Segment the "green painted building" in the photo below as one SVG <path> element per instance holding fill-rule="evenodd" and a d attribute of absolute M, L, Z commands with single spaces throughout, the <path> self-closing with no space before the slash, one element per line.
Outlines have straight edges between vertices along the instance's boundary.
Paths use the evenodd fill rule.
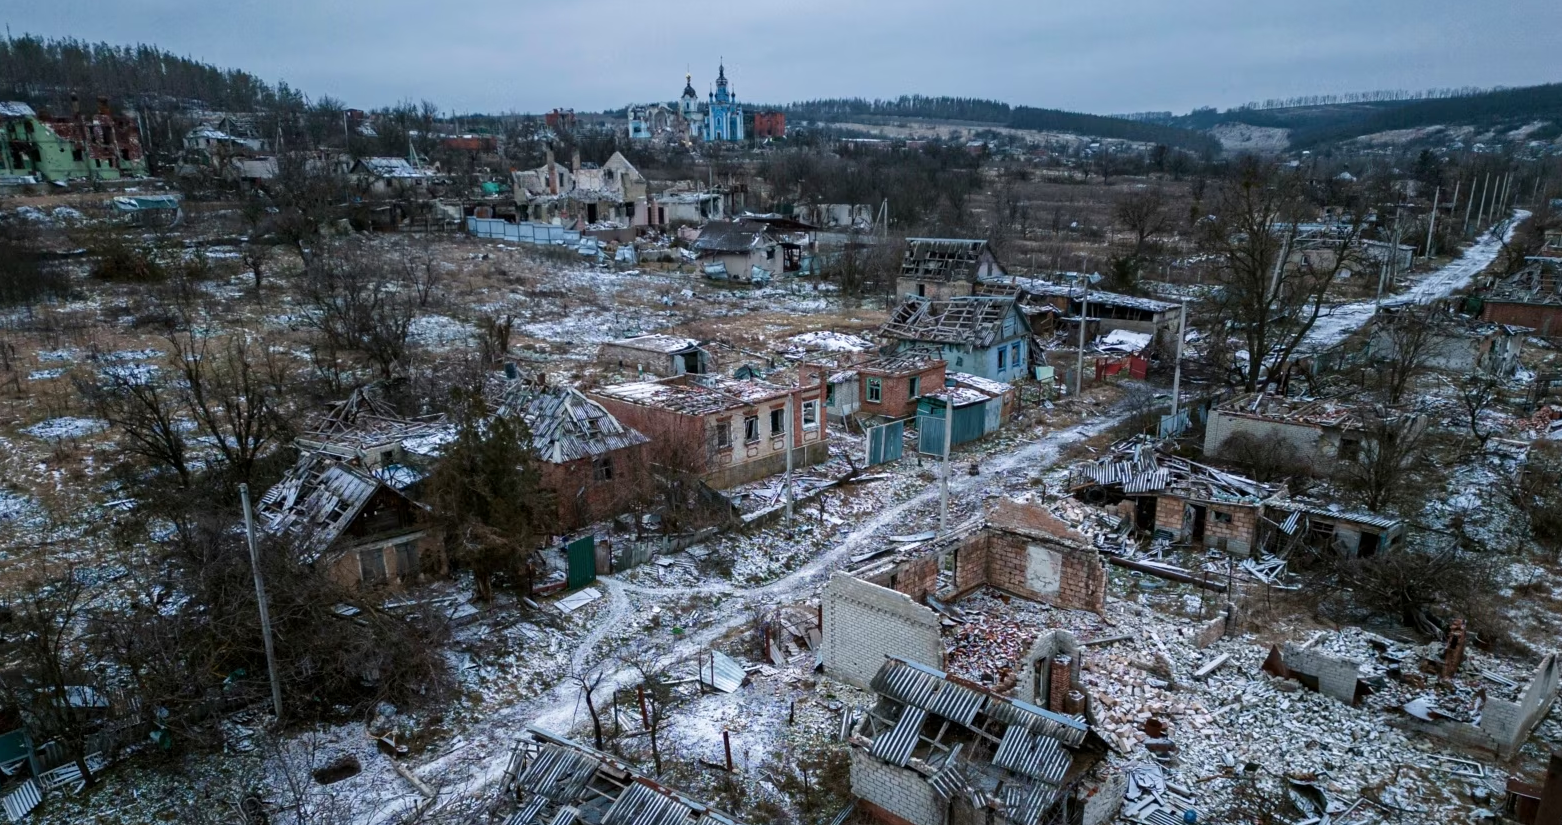
<path fill-rule="evenodd" d="M 147 175 L 147 167 L 140 140 L 139 129 L 133 119 L 113 116 L 104 99 L 100 100 L 97 114 L 57 118 L 36 112 L 24 103 L 0 101 L 0 177 L 9 178 L 32 176 L 42 181 L 65 181 L 74 179 L 111 180 Z"/>

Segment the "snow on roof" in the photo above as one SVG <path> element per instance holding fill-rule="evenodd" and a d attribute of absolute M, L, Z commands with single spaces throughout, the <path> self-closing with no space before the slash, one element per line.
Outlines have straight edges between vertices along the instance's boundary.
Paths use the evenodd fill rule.
<path fill-rule="evenodd" d="M 1014 386 L 1007 383 L 963 372 L 948 373 L 948 378 L 960 384 L 980 391 L 992 396 L 1000 396 L 1012 391 Z"/>
<path fill-rule="evenodd" d="M 538 387 L 514 381 L 506 390 L 497 406 L 501 414 L 519 413 L 531 431 L 534 449 L 542 460 L 558 465 L 649 442 L 644 435 L 624 425 L 597 403 L 570 387 Z"/>
<path fill-rule="evenodd" d="M 858 336 L 830 331 L 813 331 L 799 334 L 786 339 L 785 343 L 792 347 L 810 351 L 835 352 L 866 352 L 875 349 L 875 344 Z"/>
<path fill-rule="evenodd" d="M 1140 333 L 1119 329 L 1110 332 L 1097 340 L 1096 345 L 1102 352 L 1136 354 L 1142 352 L 1150 346 L 1153 336 L 1148 333 Z"/>
<path fill-rule="evenodd" d="M 35 111 L 27 104 L 17 101 L 0 101 L 0 117 L 14 118 L 35 117 Z"/>
<path fill-rule="evenodd" d="M 383 483 L 373 475 L 323 453 L 306 453 L 279 483 L 265 493 L 255 510 L 260 529 L 274 536 L 288 536 L 298 540 L 307 554 L 318 557 L 340 539 Z"/>
<path fill-rule="evenodd" d="M 697 376 L 697 382 L 684 383 L 687 376 L 680 379 L 634 382 L 598 388 L 594 391 L 597 395 L 643 406 L 661 408 L 688 415 L 700 415 L 747 407 L 792 393 L 793 389 L 750 379 L 734 379 L 717 376 Z"/>
<path fill-rule="evenodd" d="M 893 355 L 873 360 L 857 365 L 857 369 L 864 372 L 882 375 L 902 375 L 926 371 L 945 361 L 938 352 L 919 348 L 914 348 Z"/>
<path fill-rule="evenodd" d="M 430 171 L 416 167 L 404 158 L 396 157 L 369 157 L 359 160 L 363 167 L 372 173 L 382 177 L 395 178 L 408 178 L 429 177 L 434 174 Z"/>
<path fill-rule="evenodd" d="M 668 354 L 674 354 L 698 348 L 698 342 L 694 339 L 658 334 L 650 334 L 607 342 L 611 345 L 646 351 Z"/>
<path fill-rule="evenodd" d="M 907 298 L 892 314 L 880 331 L 888 337 L 905 340 L 972 345 L 978 347 L 987 347 L 999 340 L 1005 316 L 1015 305 L 1012 298 L 962 296 L 940 300 L 931 300 L 915 297 Z"/>
<path fill-rule="evenodd" d="M 987 402 L 992 397 L 982 392 L 968 387 L 957 387 L 952 389 L 945 388 L 924 394 L 924 398 L 933 399 L 943 402 L 952 396 L 953 404 L 956 408 Z"/>
<path fill-rule="evenodd" d="M 1059 283 L 1024 277 L 1000 277 L 983 279 L 982 286 L 1003 287 L 1007 286 L 1036 295 L 1076 298 L 1082 293 L 1078 286 L 1068 283 Z M 1179 304 L 1138 296 L 1125 295 L 1091 289 L 1089 293 L 1089 302 L 1094 305 L 1124 307 L 1159 313 L 1178 308 Z"/>

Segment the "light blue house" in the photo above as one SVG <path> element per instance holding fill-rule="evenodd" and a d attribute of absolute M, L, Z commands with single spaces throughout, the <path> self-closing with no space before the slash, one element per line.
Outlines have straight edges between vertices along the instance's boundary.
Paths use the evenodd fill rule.
<path fill-rule="evenodd" d="M 725 76 L 724 63 L 719 69 L 715 92 L 710 95 L 708 109 L 705 119 L 705 140 L 739 142 L 745 140 L 744 112 L 729 88 L 729 82 Z"/>
<path fill-rule="evenodd" d="M 897 352 L 916 347 L 937 347 L 951 372 L 962 372 L 997 381 L 1010 382 L 1026 377 L 1030 330 L 1027 320 L 1012 297 L 960 296 L 935 300 L 912 296 L 905 299 L 881 329 L 883 335 L 896 341 Z"/>

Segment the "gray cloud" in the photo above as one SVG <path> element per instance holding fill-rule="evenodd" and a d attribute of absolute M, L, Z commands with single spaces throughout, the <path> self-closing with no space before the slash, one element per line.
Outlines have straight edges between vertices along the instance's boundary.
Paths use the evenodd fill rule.
<path fill-rule="evenodd" d="M 363 109 L 424 97 L 454 111 L 544 111 L 558 105 L 593 110 L 677 96 L 686 66 L 703 94 L 723 57 L 741 99 L 774 103 L 833 96 L 889 97 L 907 93 L 963 95 L 1098 113 L 1235 105 L 1253 99 L 1388 88 L 1518 85 L 1562 80 L 1553 32 L 1562 31 L 1562 4 L 1552 0 L 1508 0 L 1487 4 L 1433 0 L 1317 0 L 1309 4 L 1234 0 L 1122 0 L 1109 4 L 1028 0 L 980 3 L 916 0 L 761 4 L 691 0 L 671 4 L 629 0 L 440 4 L 407 0 L 331 1 L 58 0 L 26 7 L 12 0 L 2 17 L 14 31 L 98 41 L 154 43 L 175 52 L 287 82 L 313 95 L 331 94 Z"/>

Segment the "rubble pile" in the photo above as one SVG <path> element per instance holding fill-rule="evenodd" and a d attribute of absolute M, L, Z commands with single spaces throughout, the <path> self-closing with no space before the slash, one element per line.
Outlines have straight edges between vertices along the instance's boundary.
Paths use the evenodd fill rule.
<path fill-rule="evenodd" d="M 1050 625 L 1056 612 L 1036 603 L 1015 599 L 1006 604 L 1003 597 L 990 590 L 985 590 L 961 600 L 958 606 L 964 621 L 956 624 L 946 636 L 946 672 L 985 685 L 1006 688 L 1012 684 L 1026 654 L 1034 643 L 1041 629 Z"/>

